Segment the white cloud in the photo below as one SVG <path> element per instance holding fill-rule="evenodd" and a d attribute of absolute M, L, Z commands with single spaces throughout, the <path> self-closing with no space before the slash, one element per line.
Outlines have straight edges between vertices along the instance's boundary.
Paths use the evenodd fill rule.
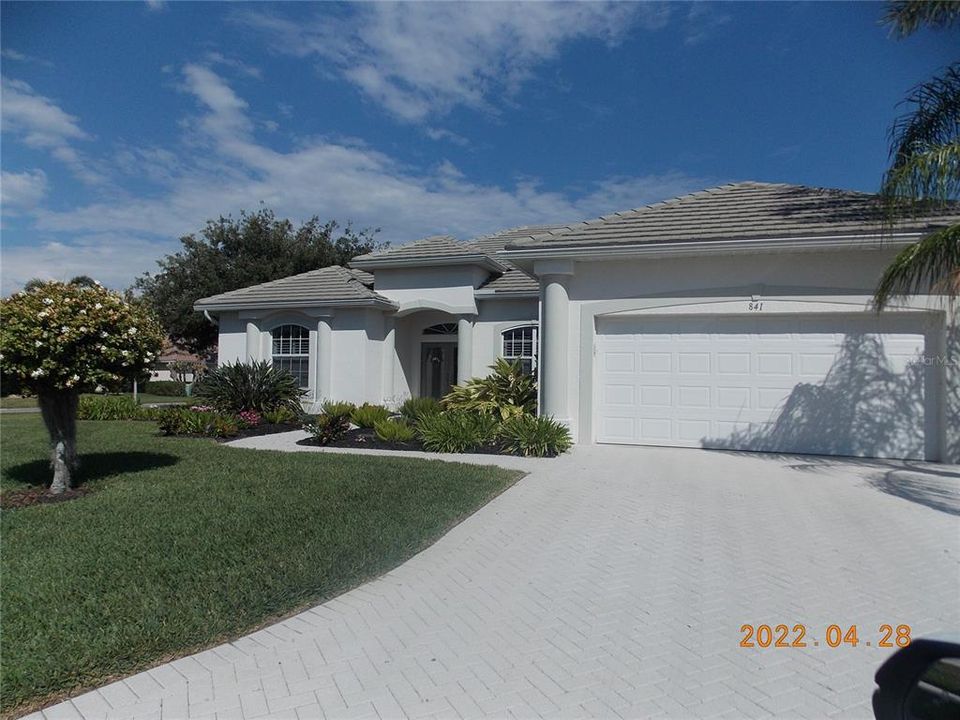
<path fill-rule="evenodd" d="M 63 111 L 53 100 L 38 94 L 25 82 L 6 77 L 2 78 L 2 98 L 3 102 L 2 127 L 4 131 L 17 134 L 30 146 L 36 148 L 49 148 L 61 146 L 72 140 L 82 140 L 90 138 L 79 126 L 78 118 Z"/>
<path fill-rule="evenodd" d="M 594 2 L 584 3 L 517 2 L 513 3 L 478 2 L 474 3 L 371 3 L 354 5 L 348 18 L 334 18 L 327 14 L 311 23 L 293 22 L 273 13 L 243 12 L 239 20 L 265 33 L 273 49 L 300 57 L 314 56 L 333 67 L 367 96 L 404 121 L 417 122 L 445 113 L 458 105 L 490 109 L 497 94 L 514 95 L 540 64 L 555 57 L 566 42 L 579 39 L 594 39 L 613 45 L 638 25 L 653 30 L 666 24 L 670 8 L 663 4 Z"/>
<path fill-rule="evenodd" d="M 29 210 L 37 206 L 47 194 L 47 176 L 41 168 L 22 172 L 12 172 L 4 171 L 0 172 L 0 207 L 5 215 L 24 210 Z"/>
<path fill-rule="evenodd" d="M 718 3 L 712 3 L 699 0 L 692 3 L 686 17 L 685 24 L 684 41 L 685 45 L 696 45 L 706 40 L 713 35 L 723 26 L 730 22 L 730 16 L 717 10 Z"/>
<path fill-rule="evenodd" d="M 28 83 L 4 76 L 2 82 L 2 132 L 18 137 L 29 147 L 47 150 L 56 158 L 68 166 L 79 179 L 91 185 L 104 181 L 103 175 L 72 146 L 72 142 L 90 140 L 91 136 L 81 128 L 77 117 L 66 112 L 51 99 L 36 92 Z"/>
<path fill-rule="evenodd" d="M 441 128 L 428 127 L 423 131 L 430 139 L 439 141 L 444 140 L 459 146 L 467 146 L 470 144 L 468 139 L 447 129 Z"/>
<path fill-rule="evenodd" d="M 51 61 L 23 53 L 12 48 L 3 48 L 0 52 L 0 57 L 9 60 L 19 62 L 36 64 L 46 67 L 53 67 L 54 65 Z"/>
<path fill-rule="evenodd" d="M 166 9 L 168 4 L 165 0 L 146 0 L 146 3 L 148 10 L 156 12 L 157 11 L 161 11 Z"/>
<path fill-rule="evenodd" d="M 139 167 L 157 186 L 157 191 L 134 198 L 112 195 L 91 204 L 68 210 L 37 209 L 33 215 L 37 235 L 48 239 L 36 248 L 4 247 L 4 283 L 18 283 L 45 268 L 51 273 L 84 272 L 121 287 L 143 272 L 154 268 L 153 261 L 173 249 L 179 236 L 199 230 L 207 219 L 264 203 L 281 215 L 301 221 L 314 214 L 363 227 L 382 227 L 381 239 L 402 243 L 431 234 L 446 232 L 465 239 L 516 225 L 580 220 L 685 193 L 703 186 L 705 181 L 674 172 L 648 176 L 608 178 L 571 191 L 546 191 L 535 178 L 501 185 L 474 183 L 448 161 L 426 171 L 406 166 L 366 145 L 348 140 L 311 139 L 287 152 L 279 152 L 255 140 L 247 102 L 210 68 L 192 63 L 183 69 L 182 88 L 196 99 L 201 111 L 185 125 L 190 152 L 175 156 L 165 149 L 140 150 L 129 148 L 117 154 L 112 165 L 123 173 Z"/>

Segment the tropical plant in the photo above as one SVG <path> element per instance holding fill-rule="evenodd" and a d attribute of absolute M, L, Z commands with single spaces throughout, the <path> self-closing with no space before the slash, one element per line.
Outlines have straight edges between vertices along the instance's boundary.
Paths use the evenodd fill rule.
<path fill-rule="evenodd" d="M 504 451 L 515 455 L 543 457 L 557 455 L 571 448 L 572 440 L 567 427 L 549 417 L 523 415 L 506 420 L 500 427 L 499 438 Z"/>
<path fill-rule="evenodd" d="M 391 414 L 387 408 L 379 405 L 366 403 L 354 409 L 351 416 L 352 422 L 361 428 L 373 428 L 377 423 L 388 419 Z"/>
<path fill-rule="evenodd" d="M 282 407 L 277 410 L 267 411 L 262 414 L 263 421 L 269 424 L 290 424 L 296 422 L 298 415 L 292 410 L 286 407 Z"/>
<path fill-rule="evenodd" d="M 414 440 L 416 436 L 415 430 L 404 420 L 397 420 L 387 419 L 375 423 L 374 428 L 376 436 L 382 441 L 387 442 L 405 443 Z"/>
<path fill-rule="evenodd" d="M 322 406 L 323 413 L 331 416 L 345 418 L 349 421 L 356 407 L 353 403 L 345 401 L 326 401 Z"/>
<path fill-rule="evenodd" d="M 435 414 L 441 412 L 441 407 L 439 401 L 431 397 L 421 397 L 417 398 L 410 398 L 403 402 L 399 409 L 401 416 L 409 422 L 414 423 L 418 421 L 421 416 Z"/>
<path fill-rule="evenodd" d="M 194 389 L 194 395 L 207 401 L 219 410 L 235 414 L 247 410 L 255 410 L 261 413 L 286 407 L 294 411 L 300 410 L 300 399 L 306 393 L 299 388 L 296 379 L 287 371 L 274 368 L 267 360 L 248 364 L 239 362 L 225 364 L 206 374 L 203 379 Z"/>
<path fill-rule="evenodd" d="M 16 293 L 0 302 L 0 371 L 4 378 L 15 378 L 16 382 L 37 395 L 43 420 L 50 437 L 53 474 L 50 492 L 61 493 L 71 486 L 73 472 L 78 465 L 76 446 L 76 422 L 80 392 L 120 391 L 131 380 L 142 375 L 154 362 L 162 347 L 163 331 L 153 314 L 141 303 L 125 301 L 121 296 L 98 285 L 83 285 L 55 282 L 41 282 L 33 285 L 31 290 Z"/>
<path fill-rule="evenodd" d="M 496 440 L 499 428 L 499 421 L 495 416 L 457 411 L 447 411 L 442 413 L 422 416 L 416 426 L 416 433 L 420 438 L 425 449 L 432 452 L 451 453 L 469 452 L 491 444 Z"/>
<path fill-rule="evenodd" d="M 511 362 L 503 358 L 498 358 L 496 362 L 490 366 L 491 373 L 484 378 L 472 378 L 462 385 L 455 386 L 441 401 L 443 408 L 449 410 L 495 415 L 502 419 L 535 412 L 537 403 L 537 388 L 535 379 L 529 374 L 522 371 L 519 361 Z"/>
<path fill-rule="evenodd" d="M 350 422 L 348 418 L 342 415 L 334 415 L 322 414 L 315 417 L 312 422 L 308 423 L 303 426 L 305 430 L 311 434 L 322 446 L 338 440 L 344 436 L 350 427 Z"/>
<path fill-rule="evenodd" d="M 906 101 L 909 111 L 896 120 L 891 128 L 890 167 L 883 178 L 881 193 L 888 229 L 892 230 L 903 217 L 936 209 L 957 201 L 960 196 L 960 63 L 955 63 L 938 76 L 916 87 Z M 960 223 L 936 230 L 900 251 L 883 274 L 874 294 L 874 305 L 880 311 L 896 298 L 912 295 L 927 288 L 952 298 L 960 296 Z M 960 21 L 960 2 L 890 2 L 884 20 L 898 36 L 905 37 L 925 25 L 937 28 L 948 28 Z"/>
<path fill-rule="evenodd" d="M 162 434 L 179 436 L 184 435 L 193 435 L 220 438 L 231 437 L 237 435 L 240 429 L 240 422 L 233 416 L 214 411 L 200 410 L 193 408 L 167 408 L 162 410 L 157 419 L 158 426 Z"/>

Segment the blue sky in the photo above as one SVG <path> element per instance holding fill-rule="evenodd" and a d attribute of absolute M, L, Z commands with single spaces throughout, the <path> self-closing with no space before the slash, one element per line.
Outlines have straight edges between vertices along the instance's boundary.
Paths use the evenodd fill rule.
<path fill-rule="evenodd" d="M 886 161 L 886 131 L 908 89 L 956 59 L 956 36 L 927 32 L 896 42 L 878 22 L 884 6 L 873 3 L 389 4 L 41 3 L 0 4 L 2 59 L 2 290 L 6 294 L 31 276 L 65 278 L 82 272 L 123 288 L 208 219 L 264 204 L 298 221 L 312 215 L 381 229 L 380 238 L 397 244 L 438 232 L 465 238 L 523 224 L 581 220 L 726 182 L 748 179 L 875 191 Z"/>

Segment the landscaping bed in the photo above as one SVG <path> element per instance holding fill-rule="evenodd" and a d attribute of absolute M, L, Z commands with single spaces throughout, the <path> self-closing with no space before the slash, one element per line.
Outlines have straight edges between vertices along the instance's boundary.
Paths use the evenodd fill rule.
<path fill-rule="evenodd" d="M 385 441 L 378 437 L 375 430 L 367 428 L 354 428 L 347 431 L 340 439 L 328 442 L 323 442 L 314 436 L 298 441 L 296 445 L 359 449 L 375 449 L 379 450 L 431 452 L 424 447 L 422 440 L 416 439 L 404 442 L 393 442 Z M 497 444 L 493 443 L 478 446 L 467 451 L 472 454 L 523 456 L 520 452 L 512 453 L 507 451 Z M 556 457 L 560 453 L 552 452 L 540 456 L 542 457 Z"/>

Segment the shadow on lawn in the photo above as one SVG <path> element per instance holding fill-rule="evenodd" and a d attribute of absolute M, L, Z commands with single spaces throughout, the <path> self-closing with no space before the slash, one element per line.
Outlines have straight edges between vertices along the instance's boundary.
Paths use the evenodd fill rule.
<path fill-rule="evenodd" d="M 106 452 L 102 453 L 84 453 L 80 455 L 80 465 L 74 477 L 74 487 L 78 487 L 86 483 L 108 477 L 172 466 L 180 460 L 177 456 L 165 453 L 143 452 Z M 50 484 L 52 472 L 49 460 L 44 459 L 29 462 L 8 468 L 5 473 L 12 480 L 30 486 L 40 486 Z"/>

